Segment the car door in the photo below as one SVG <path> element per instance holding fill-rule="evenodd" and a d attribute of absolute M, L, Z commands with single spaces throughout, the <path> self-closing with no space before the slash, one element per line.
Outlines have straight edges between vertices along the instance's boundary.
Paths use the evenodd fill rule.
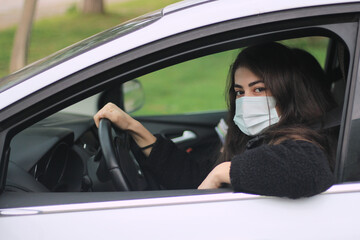
<path fill-rule="evenodd" d="M 202 191 L 197 190 L 161 191 L 133 193 L 116 192 L 84 193 L 20 193 L 4 192 L 0 197 L 1 216 L 0 227 L 2 234 L 9 239 L 48 239 L 80 238 L 95 239 L 106 237 L 111 238 L 138 238 L 175 239 L 198 238 L 217 239 L 221 238 L 288 239 L 306 239 L 311 238 L 338 239 L 342 237 L 349 239 L 357 239 L 359 235 L 356 230 L 357 218 L 360 212 L 356 204 L 359 200 L 359 183 L 353 184 L 336 185 L 326 193 L 308 199 L 292 200 L 257 196 L 220 190 Z M 342 12 L 335 5 L 314 10 L 304 9 L 269 14 L 224 23 L 188 32 L 133 51 L 128 55 L 120 56 L 73 75 L 29 97 L 18 105 L 9 109 L 6 113 L 20 112 L 1 126 L 7 130 L 1 132 L 1 146 L 9 145 L 9 138 L 25 127 L 79 100 L 134 78 L 139 78 L 151 72 L 182 62 L 203 56 L 243 47 L 255 43 L 271 40 L 284 40 L 312 36 L 324 36 L 345 44 L 349 61 L 343 115 L 348 117 L 352 112 L 351 104 L 353 94 L 350 90 L 357 80 L 359 51 L 356 44 L 358 37 L 358 16 L 353 9 Z M 182 137 L 184 131 L 193 131 L 197 137 L 194 141 L 200 145 L 200 140 L 209 136 L 217 142 L 214 128 L 221 118 L 226 116 L 223 109 L 215 109 L 216 113 L 200 112 L 207 109 L 189 109 L 189 111 L 177 112 L 164 116 L 154 116 L 139 112 L 135 117 L 155 133 L 163 134 L 171 138 Z M 348 119 L 341 124 L 338 152 L 338 161 L 343 161 L 343 141 L 349 128 Z M 190 140 L 178 144 L 185 144 L 184 150 L 191 149 L 194 145 Z M 338 171 L 342 170 L 342 165 L 338 164 Z M 143 83 L 148 82 L 152 82 L 144 78 Z M 3 158 L 8 152 L 3 152 Z"/>

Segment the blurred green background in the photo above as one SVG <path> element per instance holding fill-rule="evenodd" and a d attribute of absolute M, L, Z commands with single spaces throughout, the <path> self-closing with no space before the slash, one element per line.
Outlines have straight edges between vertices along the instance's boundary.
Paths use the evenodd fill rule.
<path fill-rule="evenodd" d="M 29 48 L 28 64 L 47 56 L 55 52 L 81 40 L 133 18 L 155 10 L 160 9 L 167 5 L 181 1 L 179 0 L 163 0 L 159 1 L 139 0 L 132 0 L 118 3 L 105 4 L 106 14 L 102 15 L 92 14 L 82 14 L 78 9 L 76 4 L 68 8 L 67 13 L 63 15 L 44 19 L 34 22 L 31 35 L 31 40 Z M 0 78 L 9 74 L 9 64 L 14 37 L 16 29 L 14 27 L 0 31 Z"/>

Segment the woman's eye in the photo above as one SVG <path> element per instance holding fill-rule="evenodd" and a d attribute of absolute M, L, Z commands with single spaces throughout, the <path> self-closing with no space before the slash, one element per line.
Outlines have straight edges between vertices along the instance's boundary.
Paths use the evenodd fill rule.
<path fill-rule="evenodd" d="M 244 91 L 235 91 L 235 93 L 236 97 L 240 97 L 240 96 L 244 95 Z"/>
<path fill-rule="evenodd" d="M 256 88 L 255 91 L 256 93 L 260 93 L 267 90 L 265 89 L 267 88 Z"/>

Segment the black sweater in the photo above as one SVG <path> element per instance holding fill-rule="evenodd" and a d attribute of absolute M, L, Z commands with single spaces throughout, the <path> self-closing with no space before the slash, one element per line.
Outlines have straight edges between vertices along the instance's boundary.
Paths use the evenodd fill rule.
<path fill-rule="evenodd" d="M 275 145 L 262 144 L 258 146 L 251 145 L 244 153 L 236 156 L 231 161 L 230 178 L 233 189 L 237 192 L 252 193 L 262 195 L 294 198 L 307 197 L 323 192 L 331 186 L 334 180 L 332 172 L 330 168 L 326 154 L 317 146 L 309 142 L 298 140 L 286 140 L 279 144 Z M 144 167 L 153 173 L 159 182 L 166 188 L 171 189 L 197 188 L 211 170 L 213 166 L 213 161 L 206 159 L 192 159 L 191 155 L 180 149 L 170 140 L 157 136 L 157 140 L 149 156 L 143 163 Z"/>

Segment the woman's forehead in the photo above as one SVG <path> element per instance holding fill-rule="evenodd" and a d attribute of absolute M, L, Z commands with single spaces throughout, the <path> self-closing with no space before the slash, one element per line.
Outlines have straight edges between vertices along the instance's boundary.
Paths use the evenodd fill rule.
<path fill-rule="evenodd" d="M 258 82 L 262 80 L 259 76 L 255 75 L 252 71 L 245 67 L 240 67 L 235 71 L 234 80 L 234 84 L 237 85 L 241 85 L 242 87 L 249 86 L 249 84 L 256 82 Z"/>

